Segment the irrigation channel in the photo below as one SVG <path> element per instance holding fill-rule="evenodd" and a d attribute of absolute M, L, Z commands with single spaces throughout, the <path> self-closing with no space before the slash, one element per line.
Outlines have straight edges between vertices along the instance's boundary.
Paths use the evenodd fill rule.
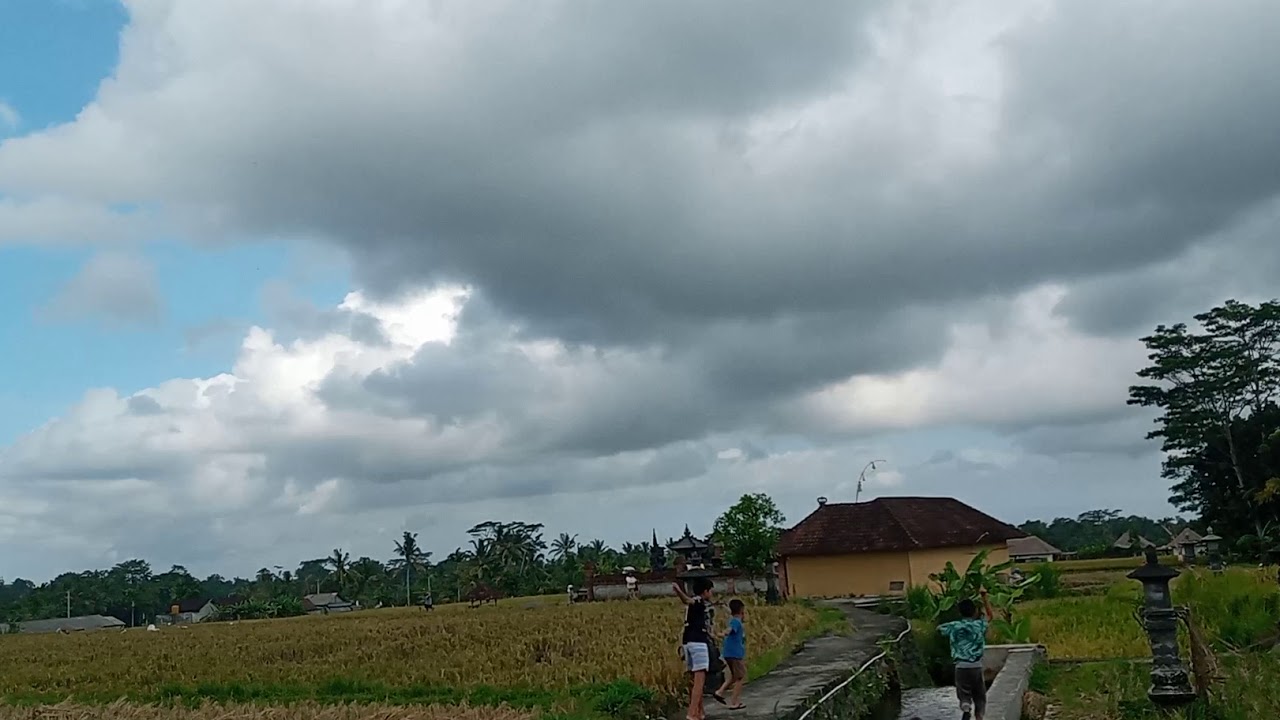
<path fill-rule="evenodd" d="M 854 631 L 846 635 L 827 636 L 806 642 L 803 648 L 771 672 L 745 686 L 742 699 L 747 708 L 735 711 L 711 702 L 706 705 L 707 720 L 953 720 L 961 715 L 953 687 L 931 687 L 906 619 L 855 608 L 852 603 L 833 601 L 848 617 Z M 1018 720 L 1030 670 L 1043 652 L 1035 646 L 990 646 L 985 661 L 990 681 L 987 720 Z M 671 716 L 677 720 L 685 716 L 681 713 Z"/>

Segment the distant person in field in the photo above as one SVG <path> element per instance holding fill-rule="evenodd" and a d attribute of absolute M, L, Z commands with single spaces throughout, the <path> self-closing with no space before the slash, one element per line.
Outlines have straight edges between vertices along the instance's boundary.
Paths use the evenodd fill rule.
<path fill-rule="evenodd" d="M 673 589 L 686 605 L 686 612 L 682 635 L 681 655 L 692 680 L 686 720 L 703 720 L 705 713 L 703 706 L 703 699 L 710 662 L 710 645 L 712 638 L 708 615 L 712 600 L 713 585 L 709 578 L 694 578 L 692 582 L 692 596 L 686 595 L 679 583 L 673 584 Z"/>
<path fill-rule="evenodd" d="M 724 637 L 722 655 L 730 672 L 726 677 L 722 685 L 713 695 L 716 700 L 732 709 L 741 709 L 745 707 L 741 702 L 741 692 L 746 679 L 746 635 L 745 630 L 746 610 L 743 601 L 735 598 L 728 603 L 731 615 L 728 632 Z M 725 696 L 732 687 L 732 695 L 727 701 Z"/>
<path fill-rule="evenodd" d="M 955 682 L 957 697 L 960 703 L 963 720 L 984 720 L 987 696 L 983 668 L 983 660 L 988 625 L 994 615 L 985 588 L 979 590 L 986 617 L 980 617 L 978 608 L 972 599 L 965 598 L 956 606 L 963 618 L 939 626 L 937 630 L 948 638 L 952 660 L 955 665 Z"/>

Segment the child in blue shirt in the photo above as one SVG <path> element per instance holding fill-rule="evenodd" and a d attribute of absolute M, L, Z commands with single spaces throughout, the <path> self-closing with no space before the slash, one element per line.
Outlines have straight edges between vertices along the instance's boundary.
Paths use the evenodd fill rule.
<path fill-rule="evenodd" d="M 731 615 L 728 632 L 724 637 L 722 656 L 730 672 L 726 677 L 722 686 L 713 694 L 713 698 L 723 704 L 727 704 L 730 709 L 741 709 L 745 707 L 740 700 L 742 689 L 746 679 L 745 656 L 746 652 L 745 615 L 745 605 L 741 599 L 732 599 L 729 604 Z M 731 699 L 726 702 L 725 695 L 731 686 L 733 690 Z"/>
<path fill-rule="evenodd" d="M 937 630 L 948 638 L 952 659 L 955 664 L 955 681 L 957 696 L 961 706 L 963 720 L 974 720 L 983 720 L 986 707 L 986 689 L 983 666 L 987 628 L 994 614 L 985 588 L 980 590 L 986 617 L 980 617 L 977 605 L 970 599 L 964 599 L 956 606 L 963 618 L 939 626 Z"/>

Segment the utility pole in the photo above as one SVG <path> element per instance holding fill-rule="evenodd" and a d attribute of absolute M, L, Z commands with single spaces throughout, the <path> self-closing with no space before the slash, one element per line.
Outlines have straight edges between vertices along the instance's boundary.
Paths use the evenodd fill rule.
<path fill-rule="evenodd" d="M 68 590 L 66 593 L 66 617 L 68 620 L 71 616 L 71 592 Z"/>

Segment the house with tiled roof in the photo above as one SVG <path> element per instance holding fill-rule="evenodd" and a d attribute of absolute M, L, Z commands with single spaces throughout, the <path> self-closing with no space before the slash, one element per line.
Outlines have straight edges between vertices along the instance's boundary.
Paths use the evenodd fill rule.
<path fill-rule="evenodd" d="M 777 548 L 780 582 L 790 597 L 841 597 L 901 594 L 914 585 L 928 585 L 930 575 L 941 571 L 949 561 L 962 571 L 979 551 L 988 550 L 990 564 L 1009 560 L 1007 541 L 1027 536 L 1024 532 L 951 497 L 885 497 L 862 503 L 831 503 L 819 498 L 819 507 L 794 527 L 782 534 Z"/>

